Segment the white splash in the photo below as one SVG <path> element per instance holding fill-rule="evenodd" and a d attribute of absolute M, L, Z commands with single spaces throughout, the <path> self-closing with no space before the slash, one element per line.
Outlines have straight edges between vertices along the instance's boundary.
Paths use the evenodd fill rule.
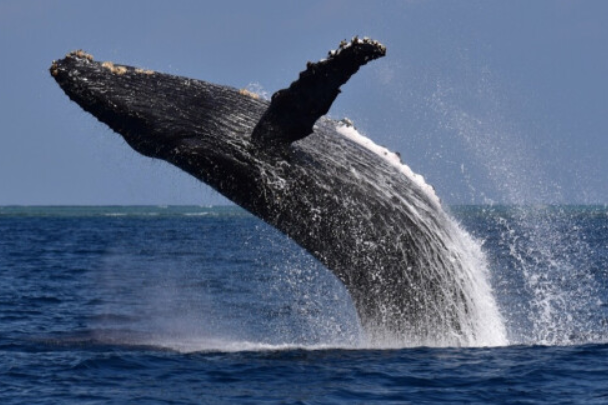
<path fill-rule="evenodd" d="M 598 293 L 588 259 L 594 252 L 585 240 L 572 238 L 578 230 L 573 228 L 567 212 L 561 213 L 546 203 L 563 203 L 564 198 L 560 187 L 549 173 L 546 160 L 535 155 L 534 143 L 524 129 L 513 126 L 515 121 L 505 115 L 506 109 L 503 105 L 503 93 L 488 72 L 480 78 L 475 94 L 478 104 L 463 106 L 460 97 L 466 90 L 457 85 L 438 84 L 430 102 L 442 130 L 456 137 L 470 152 L 469 160 L 486 171 L 486 177 L 499 193 L 501 200 L 511 205 L 509 211 L 489 207 L 488 212 L 497 211 L 494 216 L 498 229 L 503 229 L 500 238 L 515 268 L 523 280 L 522 285 L 513 284 L 512 291 L 504 291 L 501 295 L 512 296 L 507 300 L 509 307 L 503 309 L 510 314 L 506 322 L 512 343 L 554 345 L 597 341 L 593 325 L 589 325 L 587 313 L 593 310 L 593 302 Z M 512 301 L 522 301 L 514 306 Z M 595 305 L 598 310 L 601 302 Z"/>
<path fill-rule="evenodd" d="M 411 214 L 410 219 L 418 224 L 416 228 L 429 231 L 429 239 L 433 246 L 422 247 L 428 254 L 425 260 L 429 267 L 424 271 L 435 271 L 439 280 L 443 280 L 444 297 L 450 299 L 450 286 L 457 285 L 457 289 L 464 293 L 464 303 L 457 299 L 452 302 L 443 302 L 455 312 L 462 330 L 453 330 L 453 335 L 427 337 L 409 336 L 405 339 L 401 336 L 392 336 L 381 330 L 362 346 L 370 348 L 395 348 L 431 345 L 437 347 L 458 345 L 475 347 L 480 346 L 501 346 L 509 344 L 503 318 L 498 308 L 489 280 L 488 264 L 479 242 L 472 237 L 446 213 L 442 209 L 440 200 L 433 189 L 424 178 L 402 162 L 399 155 L 377 144 L 357 131 L 349 120 L 343 120 L 336 127 L 338 133 L 375 154 L 397 169 L 421 189 L 430 203 L 435 205 L 434 221 L 429 221 L 429 213 L 420 208 L 424 206 L 406 199 L 399 199 Z M 438 304 L 431 299 L 427 305 Z"/>
<path fill-rule="evenodd" d="M 354 142 L 364 147 L 379 156 L 399 170 L 421 188 L 431 198 L 433 202 L 440 206 L 440 200 L 437 196 L 432 186 L 427 183 L 422 175 L 416 173 L 408 166 L 402 162 L 398 154 L 384 147 L 377 144 L 357 131 L 355 127 L 346 123 L 342 122 L 336 127 L 337 132 Z"/>

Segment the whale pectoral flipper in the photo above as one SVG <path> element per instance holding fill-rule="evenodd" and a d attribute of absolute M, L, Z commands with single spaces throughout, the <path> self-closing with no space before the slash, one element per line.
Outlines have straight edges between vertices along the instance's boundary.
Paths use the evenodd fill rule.
<path fill-rule="evenodd" d="M 252 132 L 252 142 L 261 147 L 283 149 L 292 143 L 309 135 L 313 132 L 313 125 L 321 116 L 325 115 L 340 92 L 340 86 L 347 82 L 352 75 L 363 65 L 386 54 L 386 48 L 377 41 L 355 37 L 349 42 L 343 41 L 337 50 L 329 52 L 328 57 L 316 63 L 307 63 L 307 69 L 301 72 L 298 79 L 291 84 L 289 88 L 280 90 L 273 94 L 270 105 Z"/>

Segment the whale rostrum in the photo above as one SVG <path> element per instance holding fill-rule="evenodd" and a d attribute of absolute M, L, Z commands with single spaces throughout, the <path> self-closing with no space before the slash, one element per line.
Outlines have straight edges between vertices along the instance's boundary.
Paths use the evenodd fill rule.
<path fill-rule="evenodd" d="M 193 79 L 95 60 L 83 51 L 73 52 L 52 63 L 51 74 L 70 99 L 121 135 L 131 147 L 143 155 L 164 160 L 187 172 L 290 237 L 321 262 L 343 282 L 351 296 L 361 323 L 370 339 L 389 336 L 414 342 L 424 342 L 442 335 L 448 344 L 463 344 L 473 339 L 480 329 L 478 311 L 466 287 L 473 276 L 463 270 L 461 253 L 453 247 L 459 243 L 453 232 L 454 224 L 445 213 L 432 188 L 400 161 L 399 157 L 359 134 L 349 121 L 336 121 L 325 116 L 344 83 L 365 63 L 385 55 L 386 48 L 375 40 L 354 38 L 329 53 L 326 59 L 310 64 L 288 88 L 276 92 L 268 102 L 249 92 Z"/>

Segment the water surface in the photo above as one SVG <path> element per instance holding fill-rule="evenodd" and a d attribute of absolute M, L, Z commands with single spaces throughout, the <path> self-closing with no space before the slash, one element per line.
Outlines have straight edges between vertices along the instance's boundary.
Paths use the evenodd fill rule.
<path fill-rule="evenodd" d="M 481 243 L 488 259 L 495 296 L 508 332 L 510 345 L 503 347 L 407 347 L 381 348 L 366 340 L 346 291 L 334 276 L 289 240 L 237 207 L 0 207 L 0 402 L 5 403 L 432 403 L 608 403 L 608 209 L 604 207 L 510 207 L 452 207 L 453 214 Z"/>

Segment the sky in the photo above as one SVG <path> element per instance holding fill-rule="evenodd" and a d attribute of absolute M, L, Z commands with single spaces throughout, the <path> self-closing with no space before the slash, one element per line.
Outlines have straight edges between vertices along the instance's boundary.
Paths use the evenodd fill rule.
<path fill-rule="evenodd" d="M 401 154 L 403 161 L 432 184 L 445 204 L 608 204 L 608 2 L 568 0 L 534 1 L 404 1 L 310 0 L 304 2 L 278 1 L 70 1 L 0 0 L 0 205 L 225 204 L 229 202 L 213 190 L 166 163 L 137 155 L 120 137 L 67 99 L 47 71 L 52 61 L 75 49 L 84 49 L 100 61 L 107 60 L 242 88 L 249 86 L 269 94 L 288 86 L 309 61 L 320 60 L 342 40 L 357 35 L 375 38 L 387 46 L 387 56 L 362 68 L 345 86 L 328 114 L 334 118 L 349 117 L 362 134 Z"/>

